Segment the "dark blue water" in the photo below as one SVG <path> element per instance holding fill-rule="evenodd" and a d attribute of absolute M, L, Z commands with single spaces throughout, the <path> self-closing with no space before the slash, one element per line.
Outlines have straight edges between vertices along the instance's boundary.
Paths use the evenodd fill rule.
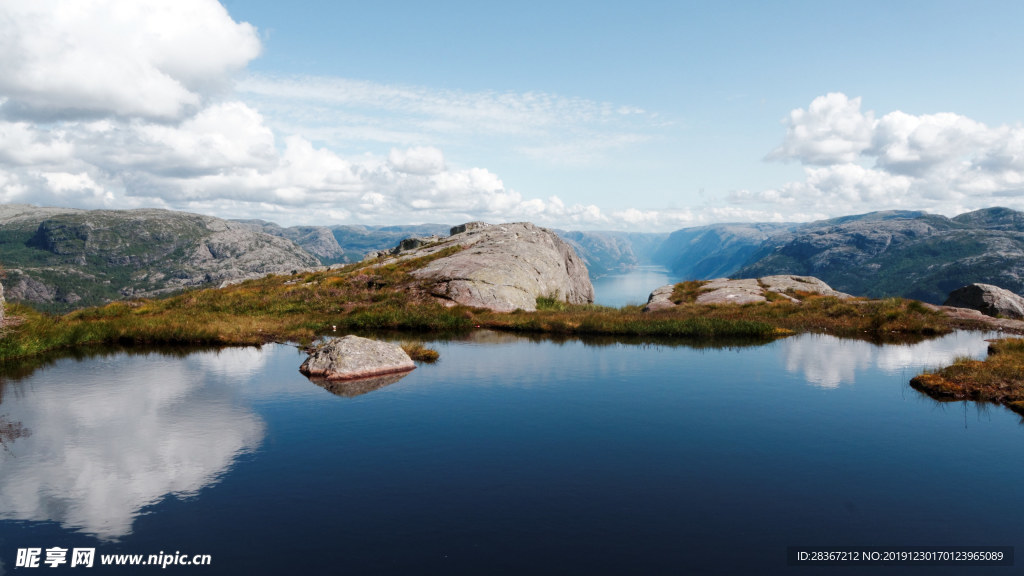
<path fill-rule="evenodd" d="M 1024 435 L 1020 417 L 1002 408 L 965 403 L 939 404 L 909 388 L 906 382 L 923 367 L 945 364 L 958 355 L 983 356 L 986 345 L 981 334 L 963 333 L 911 346 L 881 346 L 808 334 L 757 347 L 716 349 L 685 346 L 561 343 L 483 332 L 465 340 L 432 343 L 442 358 L 385 387 L 352 397 L 333 395 L 297 373 L 304 356 L 284 345 L 175 356 L 119 354 L 82 360 L 64 359 L 3 386 L 0 417 L 23 433 L 5 441 L 0 457 L 0 573 L 34 574 L 14 567 L 19 547 L 96 547 L 96 554 L 210 554 L 209 567 L 168 567 L 169 572 L 204 574 L 758 574 L 875 573 L 877 569 L 787 567 L 787 545 L 1017 545 L 1024 542 L 1024 498 L 1020 497 Z M 885 568 L 886 573 L 1003 574 L 1014 568 Z M 118 567 L 84 573 L 152 574 L 158 567 Z M 79 570 L 65 565 L 41 573 Z"/>

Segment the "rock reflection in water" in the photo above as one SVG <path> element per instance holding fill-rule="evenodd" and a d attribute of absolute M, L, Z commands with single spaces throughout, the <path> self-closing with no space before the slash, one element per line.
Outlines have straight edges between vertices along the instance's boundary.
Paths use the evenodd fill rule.
<path fill-rule="evenodd" d="M 958 356 L 984 357 L 988 345 L 984 338 L 991 336 L 983 333 L 962 332 L 943 337 L 911 344 L 894 344 L 878 345 L 859 340 L 843 339 L 825 335 L 807 334 L 789 338 L 780 342 L 787 371 L 802 374 L 810 384 L 825 388 L 835 388 L 845 384 L 853 384 L 858 373 L 874 367 L 890 372 L 911 368 L 916 369 L 934 368 L 949 364 Z"/>
<path fill-rule="evenodd" d="M 407 371 L 399 373 L 390 374 L 374 377 L 346 380 L 330 380 L 325 378 L 309 377 L 311 381 L 335 395 L 351 398 L 371 392 L 395 383 L 411 373 Z"/>
<path fill-rule="evenodd" d="M 85 364 L 69 359 L 56 362 L 21 382 L 9 383 L 0 411 L 8 423 L 18 422 L 21 430 L 31 430 L 31 434 L 21 434 L 0 451 L 0 519 L 59 522 L 65 528 L 83 531 L 105 539 L 116 539 L 130 534 L 135 517 L 145 508 L 170 495 L 188 498 L 215 481 L 230 468 L 239 454 L 254 450 L 263 440 L 265 425 L 257 415 L 239 406 L 232 389 L 215 378 L 210 379 L 201 361 L 187 363 L 150 353 L 146 355 L 124 355 Z"/>

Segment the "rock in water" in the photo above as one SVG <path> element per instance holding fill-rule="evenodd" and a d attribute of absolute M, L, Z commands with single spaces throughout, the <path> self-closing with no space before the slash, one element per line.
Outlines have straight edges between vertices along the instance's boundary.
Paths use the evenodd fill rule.
<path fill-rule="evenodd" d="M 1024 298 L 1010 291 L 990 284 L 974 283 L 965 286 L 951 292 L 944 305 L 953 307 L 977 310 L 989 316 L 995 317 L 1000 316 L 1015 319 L 1024 319 Z"/>
<path fill-rule="evenodd" d="M 319 346 L 311 352 L 309 358 L 300 366 L 300 372 L 310 377 L 324 378 L 328 380 L 347 380 L 373 377 L 410 371 L 415 368 L 415 364 L 404 350 L 398 345 L 355 336 L 349 335 L 342 338 L 334 339 Z"/>
<path fill-rule="evenodd" d="M 481 223 L 469 223 L 453 228 L 454 235 L 433 245 L 427 250 L 400 253 L 405 257 L 416 257 L 457 245 L 462 246 L 463 250 L 431 262 L 421 269 L 411 272 L 415 277 L 430 281 L 430 294 L 454 303 L 505 312 L 517 309 L 534 311 L 538 297 L 550 297 L 569 303 L 592 303 L 594 295 L 586 266 L 570 245 L 550 230 L 527 223 L 488 225 Z"/>

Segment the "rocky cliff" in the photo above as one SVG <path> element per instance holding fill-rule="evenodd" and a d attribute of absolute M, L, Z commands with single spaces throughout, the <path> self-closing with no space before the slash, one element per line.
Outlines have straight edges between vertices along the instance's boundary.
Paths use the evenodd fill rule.
<path fill-rule="evenodd" d="M 0 261 L 7 270 L 7 298 L 29 301 L 51 311 L 62 311 L 75 307 L 99 304 L 120 298 L 152 296 L 187 288 L 215 285 L 275 273 L 284 273 L 317 265 L 317 261 L 289 240 L 254 230 L 250 226 L 201 215 L 163 210 L 82 210 L 43 208 L 20 205 L 0 205 Z"/>
<path fill-rule="evenodd" d="M 432 295 L 448 302 L 500 311 L 535 310 L 537 297 L 548 297 L 571 303 L 589 303 L 593 301 L 593 290 L 586 267 L 572 247 L 550 230 L 527 223 L 488 225 L 481 222 L 453 227 L 450 236 L 426 244 L 410 243 L 412 250 L 401 250 L 380 258 L 381 262 L 424 256 L 457 246 L 462 249 L 453 254 L 433 260 L 423 268 L 413 271 L 411 275 L 422 280 Z"/>
<path fill-rule="evenodd" d="M 591 277 L 626 271 L 641 265 L 655 264 L 655 252 L 668 237 L 668 233 L 638 233 L 611 231 L 562 231 L 558 230 L 557 234 L 571 245 L 583 260 Z"/>
<path fill-rule="evenodd" d="M 772 235 L 788 231 L 797 226 L 792 224 L 756 223 L 736 223 L 732 224 L 717 224 L 683 229 L 673 232 L 658 248 L 653 256 L 654 261 L 668 268 L 674 275 L 684 279 L 701 280 L 731 276 L 745 264 Z"/>

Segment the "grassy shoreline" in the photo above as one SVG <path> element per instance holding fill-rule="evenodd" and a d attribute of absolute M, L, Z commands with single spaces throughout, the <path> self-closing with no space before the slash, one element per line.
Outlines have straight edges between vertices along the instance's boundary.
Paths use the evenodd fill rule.
<path fill-rule="evenodd" d="M 937 399 L 950 401 L 967 400 L 1002 404 L 1024 416 L 1024 338 L 1004 338 L 991 341 L 986 360 L 978 360 L 965 357 L 955 359 L 951 365 L 939 369 L 926 371 L 911 380 L 911 386 Z"/>
<path fill-rule="evenodd" d="M 4 327 L 0 343 L 0 365 L 10 369 L 56 353 L 79 351 L 102 346 L 234 346 L 284 342 L 308 344 L 320 337 L 333 334 L 391 332 L 444 336 L 466 333 L 477 328 L 557 337 L 668 338 L 705 343 L 746 341 L 763 342 L 797 333 L 815 332 L 882 342 L 950 333 L 957 324 L 940 311 L 915 301 L 896 298 L 883 300 L 846 299 L 800 293 L 801 303 L 782 298 L 751 304 L 695 304 L 702 283 L 681 283 L 674 294 L 677 307 L 644 313 L 638 305 L 615 309 L 596 305 L 572 305 L 550 298 L 538 298 L 538 310 L 502 313 L 459 306 L 448 306 L 429 295 L 430 286 L 409 273 L 461 248 L 454 247 L 426 257 L 383 263 L 361 263 L 339 268 L 252 280 L 223 288 L 195 290 L 162 298 L 115 302 L 58 316 L 43 313 L 23 305 L 9 304 L 6 316 L 17 319 Z"/>
<path fill-rule="evenodd" d="M 451 334 L 482 328 L 527 333 L 688 338 L 769 340 L 799 332 L 818 332 L 877 340 L 906 336 L 932 336 L 953 330 L 947 317 L 914 301 L 899 299 L 870 301 L 808 295 L 801 304 L 786 300 L 742 305 L 706 305 L 683 301 L 672 309 L 645 313 L 637 305 L 617 309 L 593 305 L 571 305 L 551 299 L 538 298 L 538 311 L 502 313 L 443 304 L 429 295 L 429 286 L 408 273 L 459 249 L 455 247 L 429 256 L 384 264 L 355 264 L 341 268 L 283 276 L 269 276 L 218 289 L 195 290 L 163 298 L 114 302 L 100 307 L 86 308 L 59 316 L 44 314 L 24 305 L 10 304 L 7 315 L 20 321 L 5 328 L 0 343 L 0 365 L 52 351 L 98 345 L 259 345 L 271 342 L 291 341 L 306 344 L 321 336 L 342 332 L 362 333 L 385 330 L 416 333 Z"/>
<path fill-rule="evenodd" d="M 427 257 L 378 265 L 355 264 L 338 269 L 262 278 L 219 289 L 196 290 L 158 299 L 123 301 L 53 316 L 16 303 L 7 306 L 9 322 L 0 338 L 0 365 L 12 370 L 51 355 L 101 347 L 256 346 L 272 342 L 309 343 L 327 334 L 383 332 L 440 336 L 463 334 L 478 328 L 555 337 L 667 338 L 704 343 L 745 341 L 755 343 L 799 333 L 822 333 L 882 342 L 937 336 L 968 325 L 920 302 L 896 298 L 881 300 L 847 299 L 801 293 L 802 303 L 782 298 L 751 304 L 695 304 L 701 283 L 677 284 L 675 308 L 644 313 L 638 305 L 615 309 L 596 305 L 574 305 L 540 297 L 537 310 L 502 313 L 444 304 L 429 295 L 429 287 L 408 273 L 449 251 Z M 1024 415 L 1024 339 L 994 342 L 987 361 L 960 359 L 950 367 L 921 374 L 912 380 L 913 387 L 938 399 L 967 399 L 1003 403 Z"/>

